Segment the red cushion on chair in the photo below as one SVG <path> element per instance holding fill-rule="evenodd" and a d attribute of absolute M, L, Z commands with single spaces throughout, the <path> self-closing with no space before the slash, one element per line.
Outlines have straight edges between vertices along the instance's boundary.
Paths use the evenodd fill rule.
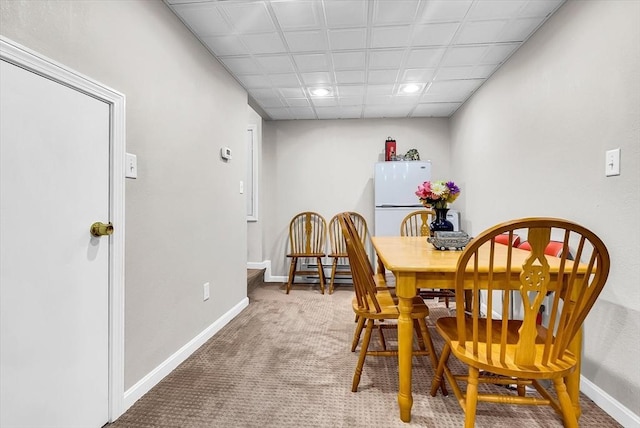
<path fill-rule="evenodd" d="M 563 242 L 557 241 L 551 241 L 545 249 L 544 253 L 551 256 L 558 257 L 561 253 L 563 249 Z M 531 251 L 531 246 L 527 241 L 523 241 L 518 247 L 520 249 Z"/>
<path fill-rule="evenodd" d="M 508 243 L 509 235 L 507 234 L 503 234 L 495 237 L 495 242 L 500 244 L 507 245 Z M 520 239 L 519 235 L 513 235 L 513 246 L 517 248 L 520 243 Z"/>

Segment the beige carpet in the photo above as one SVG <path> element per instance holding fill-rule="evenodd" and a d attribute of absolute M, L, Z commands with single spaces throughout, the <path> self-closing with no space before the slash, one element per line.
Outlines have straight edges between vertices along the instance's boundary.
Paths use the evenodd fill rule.
<path fill-rule="evenodd" d="M 290 295 L 284 295 L 284 284 L 262 284 L 251 291 L 250 304 L 244 311 L 112 424 L 109 428 L 142 427 L 364 427 L 463 427 L 464 415 L 453 395 L 432 397 L 428 393 L 433 371 L 427 357 L 414 358 L 413 399 L 412 422 L 400 422 L 397 403 L 397 368 L 395 358 L 371 357 L 367 359 L 358 393 L 349 391 L 358 354 L 350 352 L 350 344 L 355 323 L 350 304 L 353 292 L 349 286 L 339 286 L 333 295 L 320 295 L 317 286 L 295 285 Z M 550 407 L 509 406 L 479 403 L 477 419 L 477 427 L 562 427 L 561 421 Z M 583 412 L 580 422 L 581 427 L 612 427 L 621 426 L 583 395 L 581 401 Z M 429 301 L 432 319 L 447 314 L 447 309 Z M 438 350 L 442 348 L 434 329 L 430 329 Z"/>

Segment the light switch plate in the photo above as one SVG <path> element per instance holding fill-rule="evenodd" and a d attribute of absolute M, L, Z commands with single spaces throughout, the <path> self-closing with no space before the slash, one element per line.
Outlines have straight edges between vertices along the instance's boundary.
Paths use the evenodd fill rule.
<path fill-rule="evenodd" d="M 130 153 L 126 153 L 125 177 L 130 178 L 137 178 L 137 156 L 133 154 Z"/>
<path fill-rule="evenodd" d="M 607 150 L 606 154 L 605 176 L 613 176 L 620 175 L 620 149 L 618 148 L 617 149 Z"/>

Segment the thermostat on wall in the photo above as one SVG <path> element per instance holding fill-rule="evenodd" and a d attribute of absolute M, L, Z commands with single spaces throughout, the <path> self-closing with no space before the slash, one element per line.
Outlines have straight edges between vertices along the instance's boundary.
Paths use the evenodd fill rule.
<path fill-rule="evenodd" d="M 220 149 L 220 151 L 221 157 L 226 160 L 230 160 L 232 158 L 232 154 L 231 149 L 227 147 L 224 147 Z"/>

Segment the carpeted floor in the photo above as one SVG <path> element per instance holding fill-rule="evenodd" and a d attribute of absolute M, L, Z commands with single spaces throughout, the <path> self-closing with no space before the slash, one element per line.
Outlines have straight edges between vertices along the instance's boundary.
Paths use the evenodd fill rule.
<path fill-rule="evenodd" d="M 249 306 L 181 365 L 134 405 L 108 428 L 194 427 L 311 427 L 315 428 L 362 427 L 463 427 L 464 415 L 453 395 L 432 397 L 428 393 L 433 371 L 427 357 L 414 358 L 412 422 L 400 422 L 397 403 L 397 367 L 395 358 L 367 357 L 358 393 L 350 392 L 357 355 L 349 350 L 355 324 L 351 307 L 352 287 L 340 286 L 333 295 L 320 295 L 317 286 L 295 285 L 290 295 L 284 295 L 284 284 L 263 284 L 251 289 Z M 560 419 L 550 407 L 510 406 L 480 403 L 477 416 L 477 427 L 562 427 Z M 620 426 L 583 394 L 581 401 L 583 412 L 580 422 L 581 427 L 615 427 Z M 442 305 L 428 301 L 431 308 L 431 320 L 448 313 Z M 437 334 L 432 327 L 431 332 L 438 351 L 442 348 Z M 392 330 L 385 335 L 393 345 Z"/>

